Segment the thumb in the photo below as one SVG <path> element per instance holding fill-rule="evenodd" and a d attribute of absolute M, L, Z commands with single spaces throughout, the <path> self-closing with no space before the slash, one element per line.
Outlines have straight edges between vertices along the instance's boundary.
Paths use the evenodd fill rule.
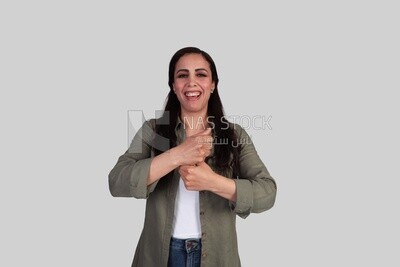
<path fill-rule="evenodd" d="M 204 161 L 202 161 L 196 164 L 198 167 L 204 167 L 202 166 L 206 165 L 208 164 Z"/>

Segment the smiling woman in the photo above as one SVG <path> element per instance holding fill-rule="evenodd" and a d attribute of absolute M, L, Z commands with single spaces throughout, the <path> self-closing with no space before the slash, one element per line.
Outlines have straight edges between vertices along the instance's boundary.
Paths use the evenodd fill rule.
<path fill-rule="evenodd" d="M 245 218 L 251 213 L 258 213 L 270 209 L 274 204 L 276 196 L 276 183 L 259 157 L 249 136 L 241 126 L 227 121 L 218 92 L 218 75 L 214 61 L 206 52 L 194 47 L 187 47 L 176 52 L 170 61 L 169 70 L 169 85 L 170 89 L 162 118 L 147 120 L 133 139 L 130 148 L 121 156 L 109 175 L 109 184 L 111 195 L 118 197 L 147 198 L 144 227 L 134 255 L 132 266 L 158 267 L 163 266 L 175 267 L 186 266 L 240 266 L 236 230 L 236 215 Z M 217 138 L 225 142 L 212 142 Z"/>

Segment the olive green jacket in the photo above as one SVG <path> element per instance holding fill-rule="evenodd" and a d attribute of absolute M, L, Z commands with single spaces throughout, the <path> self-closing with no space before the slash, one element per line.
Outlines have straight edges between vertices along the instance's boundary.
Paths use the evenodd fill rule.
<path fill-rule="evenodd" d="M 129 149 L 121 156 L 109 175 L 109 185 L 112 196 L 117 197 L 134 197 L 140 199 L 147 199 L 144 226 L 135 253 L 132 266 L 147 267 L 160 267 L 167 266 L 174 214 L 175 200 L 180 177 L 179 173 L 175 169 L 173 176 L 167 176 L 148 186 L 147 182 L 151 161 L 154 156 L 150 145 L 154 136 L 155 120 L 153 119 L 145 122 L 133 139 Z M 199 195 L 200 216 L 202 235 L 202 251 L 201 266 L 220 267 L 232 267 L 241 266 L 238 251 L 236 228 L 236 215 L 245 218 L 251 213 L 258 213 L 268 210 L 274 205 L 276 194 L 276 184 L 263 163 L 260 159 L 250 138 L 244 129 L 236 124 L 231 124 L 237 132 L 242 148 L 239 159 L 240 165 L 240 173 L 239 178 L 235 179 L 237 200 L 235 203 L 208 191 L 201 191 Z M 185 131 L 182 123 L 179 119 L 175 129 L 178 145 L 185 139 Z M 227 177 L 232 177 L 232 170 L 222 174 Z M 212 158 L 206 162 L 214 169 Z"/>

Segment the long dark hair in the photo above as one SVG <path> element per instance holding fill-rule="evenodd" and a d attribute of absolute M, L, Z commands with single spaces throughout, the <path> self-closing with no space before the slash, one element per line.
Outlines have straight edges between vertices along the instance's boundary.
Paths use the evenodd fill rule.
<path fill-rule="evenodd" d="M 209 54 L 195 47 L 185 47 L 176 52 L 171 59 L 169 66 L 169 79 L 168 83 L 170 90 L 166 100 L 164 111 L 162 116 L 156 123 L 156 133 L 158 137 L 162 136 L 169 140 L 169 148 L 176 146 L 177 138 L 175 132 L 175 126 L 180 115 L 181 105 L 176 95 L 173 90 L 174 76 L 175 68 L 178 61 L 181 57 L 187 54 L 201 54 L 209 64 L 212 75 L 212 80 L 215 84 L 214 92 L 209 97 L 207 114 L 208 116 L 208 121 L 213 127 L 215 137 L 219 140 L 228 140 L 227 144 L 223 144 L 214 145 L 214 151 L 213 158 L 217 171 L 222 173 L 227 169 L 231 168 L 233 177 L 236 178 L 239 174 L 239 166 L 238 161 L 240 150 L 240 146 L 238 143 L 238 139 L 232 124 L 229 123 L 225 117 L 222 103 L 218 91 L 218 84 L 219 80 L 215 63 Z M 164 151 L 152 147 L 156 156 Z"/>

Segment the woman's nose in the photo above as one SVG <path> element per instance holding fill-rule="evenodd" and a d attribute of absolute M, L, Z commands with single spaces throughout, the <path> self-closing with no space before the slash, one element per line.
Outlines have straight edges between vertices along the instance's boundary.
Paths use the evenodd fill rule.
<path fill-rule="evenodd" d="M 197 86 L 196 78 L 192 76 L 191 76 L 189 80 L 189 86 L 192 87 Z"/>

